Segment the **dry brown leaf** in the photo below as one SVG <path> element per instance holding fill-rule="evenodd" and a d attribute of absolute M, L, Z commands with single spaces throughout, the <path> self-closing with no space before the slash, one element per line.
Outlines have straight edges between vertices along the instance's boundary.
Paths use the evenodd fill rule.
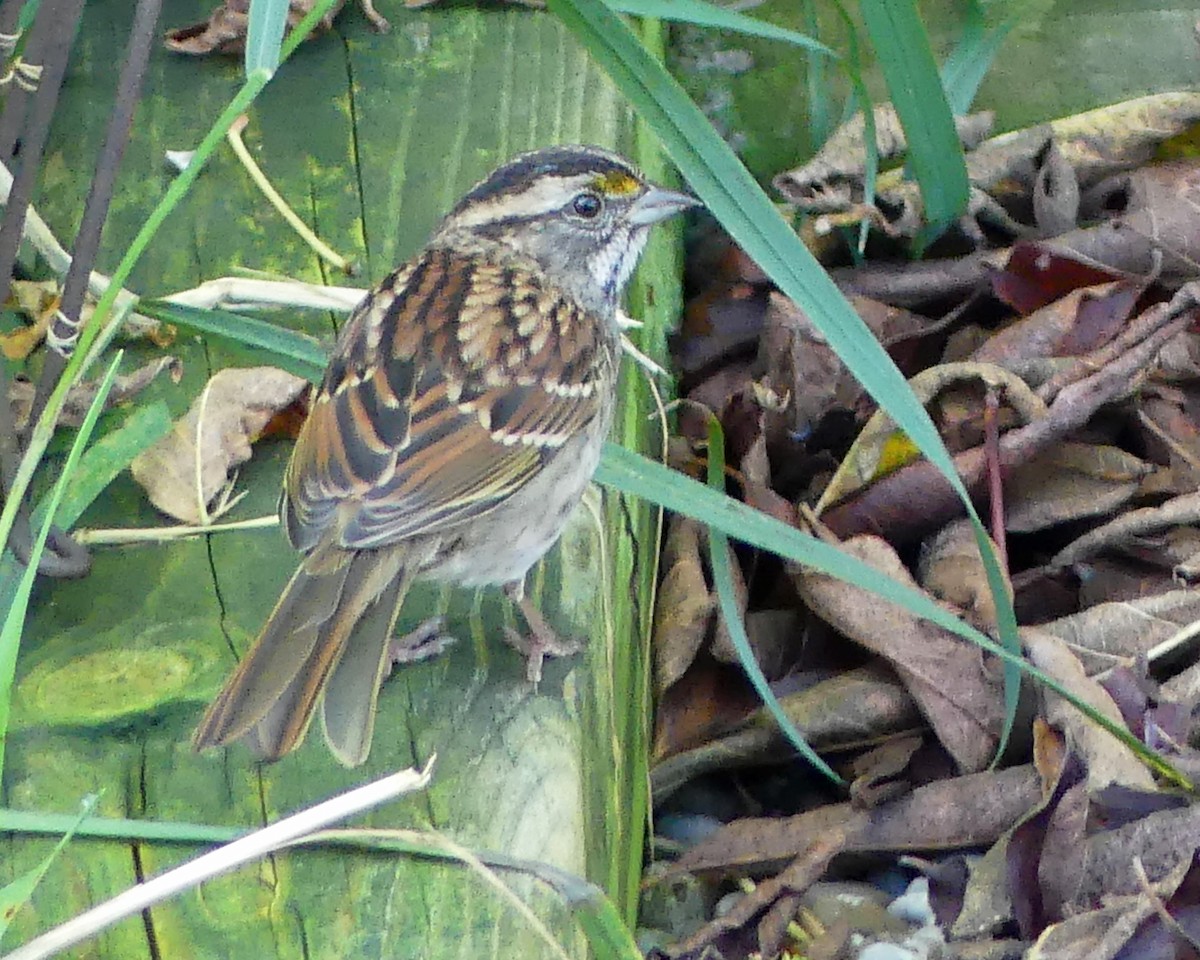
<path fill-rule="evenodd" d="M 178 383 L 183 368 L 177 358 L 168 356 L 151 361 L 128 374 L 117 376 L 114 380 L 106 402 L 105 409 L 110 408 L 137 395 L 165 370 L 170 370 L 172 379 Z M 98 385 L 97 381 L 87 381 L 76 385 L 69 391 L 59 415 L 58 424 L 62 426 L 77 427 L 82 423 L 96 396 Z M 35 385 L 22 375 L 14 377 L 9 387 L 9 399 L 12 406 L 15 426 L 19 432 L 26 428 L 35 394 Z"/>
<path fill-rule="evenodd" d="M 785 713 L 807 741 L 816 751 L 867 743 L 919 727 L 921 719 L 914 702 L 902 685 L 881 665 L 840 672 L 799 692 L 779 697 Z M 780 732 L 776 721 L 765 707 L 761 707 L 738 729 L 693 749 L 673 755 L 652 767 L 651 786 L 656 804 L 662 803 L 689 780 L 709 772 L 780 761 L 794 756 L 794 749 Z"/>
<path fill-rule="evenodd" d="M 850 772 L 853 778 L 849 788 L 851 804 L 857 809 L 870 809 L 910 791 L 911 785 L 908 779 L 902 775 L 908 772 L 910 763 L 924 742 L 921 736 L 903 736 L 892 738 L 853 759 Z"/>
<path fill-rule="evenodd" d="M 1001 723 L 1002 701 L 999 677 L 985 667 L 981 650 L 947 631 L 865 590 L 811 570 L 795 567 L 792 577 L 807 607 L 849 639 L 887 659 L 898 672 L 945 747 L 963 772 L 979 771 L 988 765 L 997 746 Z M 840 549 L 904 585 L 920 589 L 888 543 L 876 537 L 861 536 L 842 542 Z"/>
<path fill-rule="evenodd" d="M 701 556 L 701 532 L 699 524 L 689 518 L 674 515 L 670 520 L 662 558 L 662 566 L 665 572 L 657 597 L 653 646 L 655 662 L 655 683 L 660 692 L 674 684 L 690 666 L 701 648 L 717 605 L 717 598 L 708 588 Z"/>
<path fill-rule="evenodd" d="M 165 47 L 175 53 L 197 56 L 214 54 L 237 55 L 244 50 L 248 24 L 249 0 L 226 0 L 223 4 L 215 9 L 207 21 L 168 31 L 164 38 Z M 290 32 L 315 5 L 315 0 L 290 0 L 286 24 Z M 378 32 L 387 32 L 390 28 L 389 22 L 375 11 L 371 0 L 360 0 L 363 11 Z M 328 12 L 321 17 L 317 29 L 322 32 L 331 29 L 334 19 L 345 4 L 345 0 L 335 0 Z"/>
<path fill-rule="evenodd" d="M 779 412 L 769 411 L 767 418 L 768 433 L 773 439 L 781 432 L 805 436 L 829 410 L 853 408 L 863 394 L 862 388 L 801 308 L 781 293 L 771 292 L 758 349 L 758 363 L 766 382 L 780 394 L 789 396 L 789 403 Z M 851 296 L 850 304 L 884 346 L 920 336 L 934 326 L 927 318 L 865 297 Z"/>
<path fill-rule="evenodd" d="M 780 818 L 747 818 L 729 823 L 685 853 L 667 872 L 667 876 L 677 873 L 750 868 L 785 862 L 807 850 L 814 836 L 843 831 L 846 852 L 898 852 L 959 849 L 992 844 L 1041 799 L 1037 774 L 1029 764 L 998 771 L 990 771 L 934 782 L 880 808 L 856 812 L 849 803 L 824 806 L 795 816 Z"/>
<path fill-rule="evenodd" d="M 1112 782 L 1143 790 L 1154 790 L 1154 779 L 1144 765 L 1129 748 L 1050 690 L 1043 692 L 1047 720 L 1064 731 L 1072 748 L 1086 762 L 1088 794 L 1093 795 Z M 1078 698 L 1119 724 L 1123 723 L 1120 712 L 1109 694 L 1097 683 L 1087 677 L 1077 657 L 1060 639 L 1040 628 L 1022 628 L 1021 635 L 1028 658 L 1032 664 L 1055 679 Z"/>
<path fill-rule="evenodd" d="M 923 546 L 918 571 L 918 580 L 921 586 L 936 598 L 961 610 L 965 619 L 981 630 L 994 630 L 997 624 L 996 606 L 972 527 L 968 521 L 963 520 L 947 525 Z"/>
<path fill-rule="evenodd" d="M 1163 643 L 1190 624 L 1200 619 L 1200 593 L 1192 589 L 1182 589 L 1134 600 L 1102 603 L 1072 615 L 1039 625 L 1038 629 L 1054 635 L 1072 648 L 1090 675 L 1111 668 L 1115 662 L 1131 662 Z"/>
<path fill-rule="evenodd" d="M 230 470 L 251 458 L 251 444 L 274 414 L 295 401 L 307 385 L 307 381 L 274 367 L 224 369 L 212 377 L 185 417 L 175 423 L 172 433 L 133 460 L 132 473 L 157 508 L 183 523 L 200 524 L 207 518 L 205 508 L 227 483 Z"/>
<path fill-rule="evenodd" d="M 1015 467 L 1005 484 L 1005 527 L 1009 532 L 1029 533 L 1070 521 L 1114 512 L 1136 494 L 1143 478 L 1154 470 L 1152 465 L 1115 446 L 1068 441 L 1048 447 L 1029 462 Z"/>

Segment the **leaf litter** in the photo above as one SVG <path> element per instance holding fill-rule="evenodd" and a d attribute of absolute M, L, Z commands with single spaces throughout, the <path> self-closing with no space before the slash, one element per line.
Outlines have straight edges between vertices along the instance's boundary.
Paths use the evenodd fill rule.
<path fill-rule="evenodd" d="M 853 586 L 761 553 L 735 548 L 739 604 L 763 671 L 800 733 L 851 785 L 839 793 L 802 766 L 727 654 L 702 526 L 676 517 L 669 525 L 653 644 L 658 694 L 652 777 L 658 840 L 646 897 L 665 884 L 698 884 L 709 915 L 642 931 L 654 957 L 856 957 L 873 942 L 906 951 L 879 956 L 1160 959 L 1200 955 L 1200 813 L 1193 797 L 1162 785 L 1129 749 L 1051 692 L 1024 680 L 1010 745 L 994 764 L 1004 712 L 1001 664 L 971 644 Z M 921 226 L 919 195 L 898 166 L 880 176 L 874 205 L 864 206 L 862 117 L 832 136 L 825 149 L 775 180 L 807 240 L 924 402 L 1003 554 L 1026 659 L 1196 780 L 1200 773 L 1200 498 L 1200 162 L 1162 150 L 1200 121 L 1200 93 L 1150 96 L 992 137 L 987 116 L 967 118 L 961 128 L 972 184 L 972 222 L 938 241 L 921 261 L 904 260 Z M 823 538 L 989 632 L 997 617 L 977 548 L 956 495 L 854 381 L 800 308 L 778 292 L 736 246 L 716 233 L 701 240 L 689 266 L 690 305 L 673 347 L 685 402 L 669 450 L 674 467 L 704 476 L 707 408 L 725 427 L 730 492 L 778 519 Z M 880 156 L 901 156 L 905 145 L 886 108 L 875 114 Z M 857 222 L 872 225 L 865 258 L 856 262 Z"/>

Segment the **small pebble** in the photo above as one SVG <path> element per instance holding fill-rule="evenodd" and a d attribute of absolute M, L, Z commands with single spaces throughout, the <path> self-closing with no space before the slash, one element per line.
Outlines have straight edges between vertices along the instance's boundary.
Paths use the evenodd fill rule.
<path fill-rule="evenodd" d="M 916 954 L 898 945 L 880 942 L 868 945 L 858 955 L 857 960 L 917 960 Z"/>
<path fill-rule="evenodd" d="M 887 908 L 889 913 L 904 920 L 914 926 L 921 927 L 937 923 L 930 904 L 928 878 L 921 876 L 912 880 L 904 894 L 893 901 Z"/>

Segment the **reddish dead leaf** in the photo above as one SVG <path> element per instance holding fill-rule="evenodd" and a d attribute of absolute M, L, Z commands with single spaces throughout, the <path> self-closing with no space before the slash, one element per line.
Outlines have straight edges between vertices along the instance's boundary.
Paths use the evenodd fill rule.
<path fill-rule="evenodd" d="M 1143 289 L 1142 283 L 1117 282 L 1073 291 L 997 333 L 972 355 L 975 362 L 1009 365 L 1021 359 L 1055 356 L 1075 356 L 1097 348 L 1108 342 L 1125 324 Z"/>
<path fill-rule="evenodd" d="M 1072 291 L 1094 287 L 1116 281 L 1121 277 L 1113 271 L 1082 261 L 1078 257 L 1046 249 L 1041 243 L 1033 241 L 1018 241 L 1012 248 L 1004 268 L 991 275 L 991 286 L 995 297 L 1013 308 L 1020 316 L 1026 316 L 1057 301 Z"/>
<path fill-rule="evenodd" d="M 676 683 L 662 693 L 656 703 L 654 739 L 652 754 L 670 778 L 672 771 L 682 776 L 681 780 L 662 790 L 656 799 L 660 802 L 675 788 L 691 776 L 698 766 L 703 767 L 710 750 L 723 752 L 728 731 L 752 715 L 759 706 L 758 698 L 741 671 L 716 662 L 708 655 L 701 655 Z M 749 746 L 735 736 L 741 748 Z M 722 767 L 718 758 L 716 768 Z"/>
<path fill-rule="evenodd" d="M 308 384 L 304 379 L 275 368 L 264 367 L 247 369 L 224 369 L 212 377 L 185 417 L 177 421 L 171 434 L 133 460 L 131 467 L 134 478 L 144 488 L 154 505 L 167 514 L 186 523 L 198 524 L 204 520 L 203 507 L 209 504 L 227 482 L 229 471 L 250 458 L 251 444 L 276 412 L 292 404 Z"/>

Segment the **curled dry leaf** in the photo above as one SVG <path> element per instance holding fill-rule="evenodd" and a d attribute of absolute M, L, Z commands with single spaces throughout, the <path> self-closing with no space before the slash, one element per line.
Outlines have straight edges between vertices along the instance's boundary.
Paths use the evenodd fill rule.
<path fill-rule="evenodd" d="M 986 668 L 981 650 L 938 626 L 864 590 L 813 570 L 793 567 L 793 580 L 808 608 L 848 638 L 886 659 L 897 671 L 944 746 L 964 773 L 981 770 L 989 763 L 998 743 L 1002 710 L 1000 675 Z M 843 542 L 839 548 L 903 585 L 919 589 L 893 549 L 881 538 L 862 536 Z"/>
<path fill-rule="evenodd" d="M 250 0 L 227 0 L 214 10 L 207 21 L 168 31 L 164 38 L 165 47 L 175 53 L 197 56 L 216 54 L 237 55 L 244 51 L 247 32 Z M 290 0 L 286 24 L 289 31 L 315 6 L 315 0 Z M 375 11 L 371 0 L 360 0 L 363 11 L 378 32 L 387 32 L 390 28 L 389 22 Z M 326 31 L 332 28 L 334 19 L 345 4 L 345 0 L 335 0 L 330 9 L 319 21 L 317 30 Z"/>
<path fill-rule="evenodd" d="M 1127 746 L 1099 727 L 1056 694 L 1044 690 L 1045 714 L 1048 721 L 1066 732 L 1071 746 L 1086 761 L 1088 793 L 1093 794 L 1112 783 L 1146 790 L 1154 790 L 1154 779 L 1144 765 Z M 1032 664 L 1055 679 L 1078 698 L 1119 724 L 1123 722 L 1120 712 L 1109 694 L 1097 683 L 1087 677 L 1078 658 L 1064 642 L 1041 628 L 1022 628 L 1021 635 L 1027 654 Z"/>
<path fill-rule="evenodd" d="M 1052 138 L 1038 156 L 1038 169 L 1033 187 L 1032 197 L 1035 222 L 1039 233 L 1046 237 L 1058 235 L 1076 226 L 1079 211 L 1080 195 L 1078 180 L 1073 168 Z"/>
<path fill-rule="evenodd" d="M 655 664 L 655 683 L 660 692 L 674 684 L 693 662 L 705 639 L 718 601 L 708 587 L 701 555 L 701 526 L 693 519 L 672 515 L 663 551 L 662 564 L 665 573 L 657 596 L 653 645 Z"/>
<path fill-rule="evenodd" d="M 904 852 L 922 850 L 949 850 L 991 845 L 1041 799 L 1038 776 L 1030 764 L 1003 770 L 972 774 L 935 782 L 915 789 L 912 793 L 873 810 L 856 810 L 848 803 L 823 806 L 795 816 L 780 818 L 747 818 L 731 822 L 686 852 L 666 874 L 714 870 L 747 869 L 789 860 L 808 850 L 814 836 L 841 831 L 846 852 Z"/>
<path fill-rule="evenodd" d="M 1083 202 L 1120 213 L 1095 226 L 1076 229 L 1044 242 L 1049 250 L 1083 259 L 1099 267 L 1139 276 L 1154 276 L 1168 284 L 1178 284 L 1197 278 L 1200 259 L 1200 218 L 1195 214 L 1200 206 L 1200 161 L 1188 160 L 1155 165 L 1124 174 L 1099 186 Z"/>
<path fill-rule="evenodd" d="M 222 370 L 212 377 L 185 417 L 175 423 L 171 434 L 133 460 L 132 473 L 157 508 L 183 523 L 200 524 L 207 518 L 205 508 L 226 484 L 230 470 L 251 458 L 251 445 L 274 415 L 295 401 L 307 385 L 307 380 L 273 367 Z"/>
<path fill-rule="evenodd" d="M 854 200 L 854 186 L 861 190 L 866 158 L 866 124 L 861 111 L 836 130 L 814 156 L 802 166 L 776 176 L 773 183 L 786 199 L 808 212 L 835 213 L 846 210 Z M 881 161 L 906 153 L 907 144 L 899 118 L 892 104 L 880 104 L 873 109 L 876 149 Z M 991 130 L 994 120 L 992 112 L 954 117 L 959 140 L 968 148 L 978 144 Z"/>
<path fill-rule="evenodd" d="M 832 505 L 848 499 L 859 490 L 917 460 L 920 453 L 884 411 L 876 411 L 861 431 L 814 509 L 820 515 Z M 1045 415 L 1045 405 L 1018 376 L 998 366 L 988 363 L 963 362 L 932 367 L 911 378 L 909 384 L 917 398 L 926 405 L 943 391 L 963 384 L 974 385 L 981 382 L 1003 393 L 1008 406 L 1014 409 L 1022 422 L 1029 422 Z"/>
<path fill-rule="evenodd" d="M 1068 566 L 1088 559 L 1102 552 L 1121 547 L 1138 539 L 1176 527 L 1200 525 L 1200 492 L 1192 492 L 1172 499 L 1159 505 L 1126 512 L 1108 523 L 1089 531 L 1058 552 L 1049 563 L 1053 566 Z"/>
<path fill-rule="evenodd" d="M 807 742 L 817 751 L 866 742 L 916 728 L 922 721 L 912 698 L 896 678 L 880 665 L 846 671 L 820 681 L 800 691 L 779 697 L 785 712 Z M 779 761 L 794 756 L 794 749 L 779 731 L 777 722 L 763 706 L 738 729 L 721 737 L 657 763 L 651 771 L 651 786 L 656 804 L 661 804 L 690 779 L 714 771 Z"/>
<path fill-rule="evenodd" d="M 169 370 L 173 381 L 178 382 L 182 372 L 182 365 L 177 358 L 168 356 L 154 360 L 131 372 L 115 378 L 107 399 L 105 408 L 110 409 L 117 404 L 128 400 L 140 393 L 165 370 Z M 97 393 L 98 383 L 94 381 L 87 381 L 76 385 L 69 391 L 57 421 L 60 426 L 77 427 L 81 424 Z M 16 430 L 21 431 L 26 429 L 36 389 L 35 384 L 21 374 L 11 381 L 9 388 L 9 399 L 12 406 Z"/>
<path fill-rule="evenodd" d="M 1167 304 L 1158 304 L 1139 315 L 1110 343 L 1082 357 L 1074 358 L 1037 390 L 1039 399 L 1053 399 L 1045 415 L 1004 433 L 1000 438 L 999 464 L 1009 470 L 1086 424 L 1101 406 L 1128 395 L 1139 379 L 1143 378 L 1164 344 L 1180 334 L 1193 321 L 1200 298 L 1200 285 L 1186 284 Z M 842 538 L 861 532 L 882 532 L 891 543 L 902 544 L 923 536 L 963 513 L 960 501 L 934 467 L 922 459 L 878 479 L 851 498 L 825 510 L 821 520 Z M 985 475 L 986 461 L 983 449 L 979 447 L 954 455 L 955 467 L 969 490 L 977 494 Z M 1005 391 L 1010 403 L 1018 396 L 1016 380 Z M 920 512 L 910 509 L 914 501 L 922 504 Z M 880 430 L 891 427 L 886 420 Z"/>
<path fill-rule="evenodd" d="M 51 320 L 58 309 L 60 301 L 58 280 L 32 281 L 12 280 L 9 303 L 15 302 L 17 309 L 31 320 L 30 324 L 18 327 L 0 336 L 0 352 L 9 360 L 22 360 L 29 356 L 44 340 Z"/>

